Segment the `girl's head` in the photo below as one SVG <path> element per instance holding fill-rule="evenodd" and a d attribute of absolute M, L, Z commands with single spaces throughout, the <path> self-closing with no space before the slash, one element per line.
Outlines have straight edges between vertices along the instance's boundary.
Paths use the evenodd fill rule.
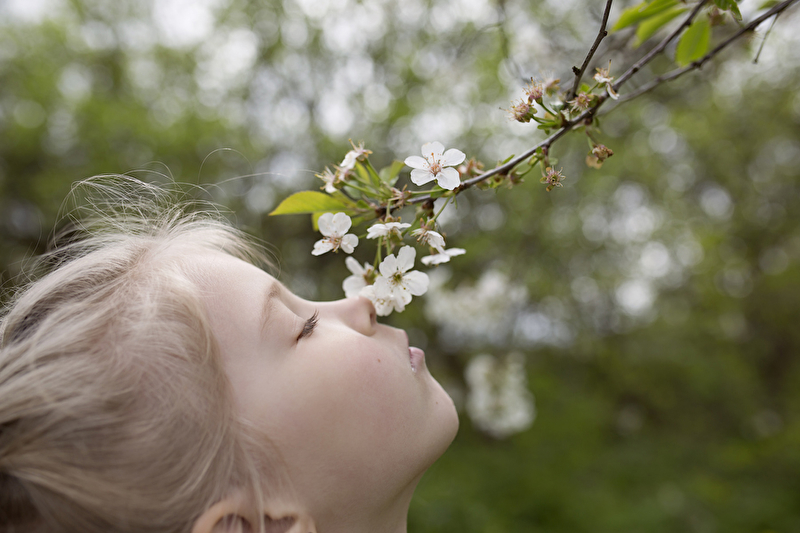
<path fill-rule="evenodd" d="M 123 178 L 90 181 L 84 187 L 113 207 L 114 214 L 96 215 L 41 261 L 51 270 L 15 296 L 2 321 L 2 350 L 0 354 L 0 531 L 183 531 L 268 530 L 291 531 L 381 529 L 390 521 L 404 521 L 411 494 L 423 471 L 444 451 L 456 432 L 457 420 L 451 401 L 419 361 L 413 369 L 404 332 L 377 324 L 371 304 L 362 298 L 315 304 L 296 297 L 258 266 L 265 258 L 256 247 L 217 216 L 164 207 L 167 198 L 162 190 Z"/>

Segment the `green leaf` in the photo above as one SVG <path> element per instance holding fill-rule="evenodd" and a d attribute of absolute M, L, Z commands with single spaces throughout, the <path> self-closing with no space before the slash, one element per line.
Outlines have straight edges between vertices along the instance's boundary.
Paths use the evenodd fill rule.
<path fill-rule="evenodd" d="M 680 14 L 689 8 L 682 6 L 676 6 L 644 21 L 638 27 L 636 33 L 637 39 L 632 46 L 637 47 L 653 35 L 661 28 Z"/>
<path fill-rule="evenodd" d="M 758 10 L 770 9 L 779 3 L 779 0 L 766 0 L 761 4 L 759 5 Z"/>
<path fill-rule="evenodd" d="M 649 2 L 645 1 L 624 11 L 617 22 L 611 30 L 613 32 L 638 23 L 648 19 L 678 5 L 678 0 L 654 0 Z"/>
<path fill-rule="evenodd" d="M 404 162 L 400 161 L 393 161 L 391 165 L 380 170 L 379 174 L 382 181 L 391 187 L 395 184 L 398 178 L 400 171 L 406 166 Z"/>
<path fill-rule="evenodd" d="M 709 47 L 711 29 L 708 17 L 700 17 L 693 22 L 681 37 L 677 45 L 675 58 L 677 63 L 681 66 L 685 66 L 705 55 Z"/>
<path fill-rule="evenodd" d="M 270 216 L 277 215 L 328 212 L 333 211 L 342 211 L 347 212 L 349 206 L 343 201 L 333 197 L 325 193 L 313 191 L 303 191 L 292 194 L 285 199 L 269 214 Z"/>
<path fill-rule="evenodd" d="M 742 20 L 742 16 L 737 4 L 737 0 L 714 0 L 714 4 L 722 10 L 726 11 L 730 11 L 736 20 L 740 21 Z"/>

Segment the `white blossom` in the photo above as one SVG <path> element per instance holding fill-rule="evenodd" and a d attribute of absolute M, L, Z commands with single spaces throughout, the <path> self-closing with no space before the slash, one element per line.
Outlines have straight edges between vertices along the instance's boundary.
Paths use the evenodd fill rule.
<path fill-rule="evenodd" d="M 373 302 L 377 314 L 383 316 L 390 314 L 393 310 L 402 312 L 411 301 L 413 296 L 420 296 L 427 291 L 429 283 L 429 277 L 424 273 L 417 271 L 411 271 L 416 255 L 416 250 L 410 246 L 403 246 L 398 253 L 396 258 L 394 254 L 388 255 L 379 266 L 380 275 L 378 275 L 373 285 L 366 287 L 361 291 L 361 295 L 367 297 Z"/>
<path fill-rule="evenodd" d="M 528 388 L 523 356 L 513 352 L 501 361 L 490 355 L 480 355 L 472 358 L 465 371 L 465 376 L 469 389 L 466 404 L 467 411 L 476 427 L 496 438 L 504 438 L 529 428 L 532 424 L 536 415 L 534 399 Z"/>
<path fill-rule="evenodd" d="M 365 262 L 363 267 L 352 257 L 346 257 L 345 263 L 352 275 L 344 279 L 343 284 L 343 289 L 347 298 L 358 297 L 363 289 L 368 286 L 368 281 L 374 271 L 373 266 Z"/>
<path fill-rule="evenodd" d="M 315 175 L 318 177 L 325 183 L 324 189 L 327 193 L 331 194 L 337 191 L 336 184 L 341 181 L 338 173 L 333 173 L 330 169 L 326 167 L 323 173 Z"/>
<path fill-rule="evenodd" d="M 457 256 L 465 254 L 467 250 L 460 248 L 453 248 L 449 249 L 443 250 L 436 254 L 432 254 L 422 258 L 421 262 L 427 266 L 436 265 L 449 262 L 451 258 Z"/>
<path fill-rule="evenodd" d="M 455 149 L 444 150 L 444 146 L 438 142 L 431 142 L 423 145 L 421 149 L 422 156 L 410 156 L 405 159 L 404 163 L 412 168 L 410 177 L 413 183 L 420 186 L 434 180 L 444 189 L 453 190 L 460 184 L 460 177 L 458 171 L 452 167 L 464 162 L 465 154 L 459 150 Z"/>
<path fill-rule="evenodd" d="M 355 167 L 356 161 L 366 159 L 367 156 L 373 152 L 364 148 L 363 143 L 359 143 L 359 145 L 354 145 L 351 140 L 351 144 L 354 150 L 350 150 L 345 156 L 340 165 L 341 168 L 345 170 L 351 170 Z"/>
<path fill-rule="evenodd" d="M 352 224 L 351 218 L 344 213 L 340 212 L 335 214 L 329 213 L 324 213 L 318 220 L 319 231 L 325 237 L 315 243 L 312 255 L 318 256 L 329 251 L 336 251 L 340 248 L 346 253 L 352 253 L 358 244 L 358 239 L 356 235 L 346 233 Z"/>
<path fill-rule="evenodd" d="M 411 232 L 411 235 L 417 237 L 417 240 L 421 243 L 426 244 L 435 249 L 440 253 L 444 253 L 445 240 L 441 234 L 435 231 L 422 227 Z M 427 264 L 424 260 L 423 263 Z"/>
<path fill-rule="evenodd" d="M 391 236 L 402 237 L 401 232 L 402 230 L 411 226 L 409 223 L 390 222 L 386 223 L 377 223 L 368 228 L 367 239 L 373 239 L 385 236 Z"/>
<path fill-rule="evenodd" d="M 366 286 L 360 291 L 359 296 L 368 298 L 372 303 L 378 316 L 388 316 L 391 312 L 397 308 L 395 299 L 388 284 L 382 283 L 377 283 L 378 279 L 375 284 Z M 404 305 L 401 304 L 398 313 L 404 309 Z"/>

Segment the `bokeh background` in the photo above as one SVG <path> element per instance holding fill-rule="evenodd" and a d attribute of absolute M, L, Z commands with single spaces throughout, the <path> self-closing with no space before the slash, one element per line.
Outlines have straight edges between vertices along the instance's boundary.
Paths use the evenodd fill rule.
<path fill-rule="evenodd" d="M 411 507 L 410 532 L 800 532 L 800 329 L 797 325 L 800 296 L 800 45 L 796 7 L 778 19 L 756 64 L 752 63 L 767 27 L 696 72 L 612 111 L 602 120 L 602 141 L 616 153 L 599 171 L 585 166 L 586 137 L 576 133 L 553 148 L 566 177 L 565 188 L 546 193 L 535 178 L 511 190 L 469 191 L 442 218 L 449 245 L 466 248 L 467 254 L 431 271 L 434 289 L 388 323 L 406 328 L 460 408 L 461 430 L 450 450 L 424 477 Z M 271 244 L 285 283 L 305 298 L 342 298 L 341 280 L 348 274 L 341 256 L 310 256 L 315 239 L 308 216 L 268 217 L 267 213 L 290 192 L 321 186 L 313 174 L 342 159 L 351 139 L 365 142 L 377 167 L 416 153 L 423 142 L 437 140 L 491 165 L 543 139 L 534 126 L 512 123 L 505 112 L 528 78 L 550 72 L 566 81 L 595 37 L 604 2 L 597 0 L 402 0 L 0 0 L 0 264 L 4 289 L 10 289 L 27 259 L 44 248 L 72 182 L 99 173 L 129 173 L 150 181 L 174 180 L 204 186 L 209 198 L 228 207 L 235 223 Z M 622 32 L 606 39 L 595 60 L 618 74 L 648 48 L 632 49 L 630 33 Z M 671 66 L 670 53 L 634 78 L 622 94 Z M 464 378 L 496 366 L 489 384 Z M 470 411 L 466 407 L 480 393 L 492 401 Z M 742 1 L 745 17 L 757 11 L 759 2 Z M 612 23 L 628 3 L 622 2 L 612 10 Z"/>

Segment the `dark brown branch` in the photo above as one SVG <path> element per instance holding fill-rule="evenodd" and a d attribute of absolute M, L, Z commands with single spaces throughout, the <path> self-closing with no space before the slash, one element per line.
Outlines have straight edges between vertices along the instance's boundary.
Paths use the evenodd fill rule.
<path fill-rule="evenodd" d="M 577 93 L 582 77 L 585 73 L 592 58 L 599 46 L 602 40 L 606 37 L 608 33 L 606 29 L 608 19 L 612 3 L 612 0 L 607 0 L 599 32 L 591 48 L 587 54 L 580 69 L 576 70 L 574 66 L 572 71 L 575 71 L 575 78 L 572 89 L 570 91 L 567 96 L 567 100 L 572 100 Z"/>
<path fill-rule="evenodd" d="M 701 58 L 682 68 L 676 69 L 655 78 L 646 84 L 634 91 L 624 95 L 619 98 L 618 102 L 623 102 L 631 100 L 653 89 L 662 83 L 676 79 L 687 72 L 701 68 L 704 64 L 744 34 L 755 30 L 755 28 L 768 19 L 779 14 L 798 0 L 785 0 L 762 15 L 741 28 L 735 33 L 727 39 L 722 42 L 711 51 Z"/>
<path fill-rule="evenodd" d="M 665 38 L 654 48 L 619 77 L 613 88 L 617 90 L 631 77 L 656 56 L 664 50 L 668 44 L 678 36 L 685 28 L 689 26 L 700 10 L 710 0 L 701 0 L 677 28 Z"/>

